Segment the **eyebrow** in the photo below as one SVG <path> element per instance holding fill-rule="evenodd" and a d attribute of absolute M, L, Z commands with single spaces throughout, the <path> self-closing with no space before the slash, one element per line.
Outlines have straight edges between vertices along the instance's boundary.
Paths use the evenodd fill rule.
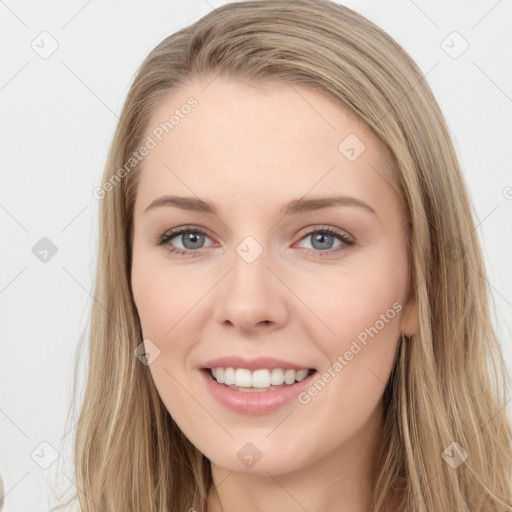
<path fill-rule="evenodd" d="M 303 213 L 336 206 L 356 206 L 376 215 L 376 210 L 363 201 L 355 197 L 340 195 L 333 195 L 307 199 L 302 198 L 293 200 L 283 205 L 280 210 L 281 214 L 286 216 Z M 158 198 L 151 202 L 144 211 L 145 213 L 158 207 L 168 206 L 173 206 L 184 210 L 217 215 L 218 213 L 216 206 L 212 203 L 196 197 L 190 197 L 171 195 L 165 195 Z"/>

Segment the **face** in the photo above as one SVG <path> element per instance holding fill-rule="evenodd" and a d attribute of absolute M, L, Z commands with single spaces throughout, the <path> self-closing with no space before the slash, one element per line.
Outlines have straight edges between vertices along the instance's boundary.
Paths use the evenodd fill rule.
<path fill-rule="evenodd" d="M 156 354 L 148 368 L 163 403 L 186 437 L 218 467 L 240 473 L 276 475 L 294 471 L 334 454 L 349 454 L 356 440 L 367 442 L 374 437 L 380 420 L 382 395 L 390 374 L 401 333 L 412 335 L 418 327 L 415 306 L 407 303 L 409 285 L 404 212 L 384 146 L 348 110 L 328 97 L 307 87 L 277 83 L 256 86 L 218 78 L 208 85 L 198 82 L 172 94 L 153 114 L 145 135 L 156 142 L 143 161 L 134 212 L 132 288 L 148 353 Z M 162 128 L 174 112 L 176 118 L 168 134 Z"/>

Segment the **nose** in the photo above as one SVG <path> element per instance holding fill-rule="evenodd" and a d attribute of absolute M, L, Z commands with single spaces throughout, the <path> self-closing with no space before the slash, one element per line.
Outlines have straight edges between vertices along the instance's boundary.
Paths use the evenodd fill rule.
<path fill-rule="evenodd" d="M 260 330 L 267 332 L 281 328 L 287 321 L 289 313 L 287 305 L 287 290 L 276 276 L 276 269 L 269 269 L 269 262 L 264 251 L 254 261 L 248 262 L 236 252 L 233 259 L 233 267 L 220 286 L 217 293 L 216 320 L 225 326 L 248 333 Z"/>

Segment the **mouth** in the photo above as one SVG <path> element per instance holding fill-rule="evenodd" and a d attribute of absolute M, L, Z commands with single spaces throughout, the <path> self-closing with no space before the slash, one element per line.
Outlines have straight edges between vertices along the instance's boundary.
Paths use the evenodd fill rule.
<path fill-rule="evenodd" d="M 308 377 L 316 373 L 316 369 L 298 369 L 300 370 L 277 368 L 267 369 L 263 368 L 252 371 L 246 368 L 219 367 L 201 369 L 211 380 L 231 390 L 249 393 L 260 393 L 285 388 L 289 388 L 302 381 Z"/>

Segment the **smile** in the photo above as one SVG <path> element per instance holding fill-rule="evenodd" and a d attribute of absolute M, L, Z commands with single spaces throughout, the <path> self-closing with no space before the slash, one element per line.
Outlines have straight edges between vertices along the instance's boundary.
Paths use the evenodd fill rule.
<path fill-rule="evenodd" d="M 248 392 L 261 392 L 273 390 L 292 385 L 303 380 L 316 370 L 302 369 L 301 370 L 276 368 L 270 369 L 259 369 L 252 371 L 245 368 L 226 368 L 218 367 L 210 369 L 211 376 L 217 383 L 222 384 L 231 389 Z"/>
<path fill-rule="evenodd" d="M 289 369 L 275 368 L 269 369 L 261 368 L 252 371 L 246 368 L 222 367 L 217 366 L 212 368 L 202 368 L 199 372 L 202 382 L 213 399 L 224 408 L 239 414 L 250 415 L 263 415 L 272 413 L 280 409 L 285 405 L 296 401 L 297 396 L 311 385 L 316 369 Z"/>

